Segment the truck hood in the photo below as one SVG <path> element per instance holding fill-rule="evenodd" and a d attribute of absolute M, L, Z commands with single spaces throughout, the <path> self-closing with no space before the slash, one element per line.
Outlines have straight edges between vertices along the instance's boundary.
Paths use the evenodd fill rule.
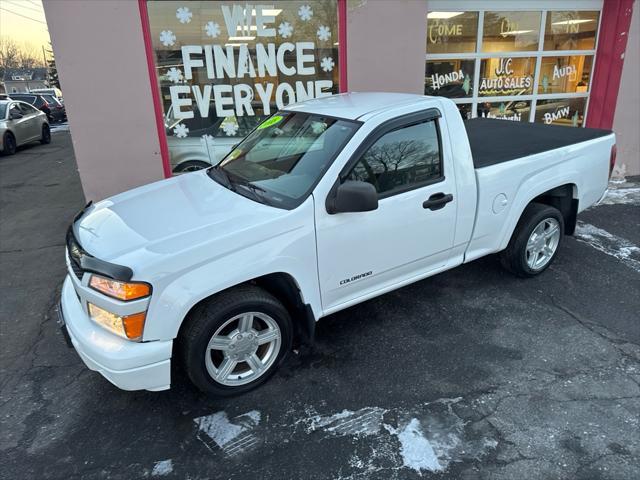
<path fill-rule="evenodd" d="M 74 229 L 78 241 L 87 252 L 98 258 L 115 263 L 123 256 L 144 249 L 146 254 L 168 255 L 182 252 L 191 248 L 258 227 L 285 215 L 288 211 L 261 204 L 229 190 L 212 179 L 203 170 L 171 178 L 131 190 L 97 203 L 75 224 Z"/>

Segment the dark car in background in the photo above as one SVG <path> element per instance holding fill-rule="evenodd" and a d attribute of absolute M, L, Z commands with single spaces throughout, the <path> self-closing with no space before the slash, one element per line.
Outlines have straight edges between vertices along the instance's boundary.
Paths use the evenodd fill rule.
<path fill-rule="evenodd" d="M 43 95 L 31 93 L 15 93 L 10 95 L 10 99 L 23 101 L 32 105 L 45 113 L 50 123 L 59 122 L 66 120 L 66 111 L 64 106 L 52 95 Z"/>

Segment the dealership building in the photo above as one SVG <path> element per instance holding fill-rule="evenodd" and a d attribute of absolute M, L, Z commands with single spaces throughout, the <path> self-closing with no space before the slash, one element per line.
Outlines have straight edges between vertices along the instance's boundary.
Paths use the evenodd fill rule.
<path fill-rule="evenodd" d="M 86 198 L 98 200 L 133 187 L 206 166 L 223 158 L 239 140 L 270 114 L 292 102 L 350 91 L 391 91 L 451 97 L 464 118 L 485 117 L 520 122 L 535 122 L 575 128 L 587 127 L 613 129 L 617 135 L 618 157 L 615 176 L 640 175 L 639 21 L 638 6 L 633 0 L 484 0 L 272 0 L 267 2 L 130 0 L 94 0 L 90 2 L 61 0 L 43 2 L 70 124 L 79 172 Z"/>

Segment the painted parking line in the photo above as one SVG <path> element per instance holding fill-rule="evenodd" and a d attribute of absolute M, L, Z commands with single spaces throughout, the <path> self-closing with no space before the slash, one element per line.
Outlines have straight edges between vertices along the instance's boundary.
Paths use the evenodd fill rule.
<path fill-rule="evenodd" d="M 617 259 L 622 263 L 640 273 L 640 248 L 627 239 L 612 234 L 593 225 L 579 221 L 576 228 L 575 237 L 577 240 L 587 244 L 599 251 Z"/>

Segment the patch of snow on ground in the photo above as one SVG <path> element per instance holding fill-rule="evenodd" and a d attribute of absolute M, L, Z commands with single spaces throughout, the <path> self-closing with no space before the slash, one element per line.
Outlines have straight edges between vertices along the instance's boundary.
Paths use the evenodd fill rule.
<path fill-rule="evenodd" d="M 151 473 L 152 476 L 165 476 L 173 472 L 173 466 L 172 459 L 169 459 L 156 462 Z"/>
<path fill-rule="evenodd" d="M 200 430 L 208 435 L 219 447 L 223 447 L 238 436 L 245 430 L 244 426 L 231 423 L 228 419 L 226 412 L 222 411 L 211 415 L 201 417 L 194 419 Z"/>
<path fill-rule="evenodd" d="M 433 447 L 427 438 L 423 434 L 419 419 L 414 418 L 400 431 L 390 428 L 390 432 L 396 434 L 401 446 L 400 452 L 402 456 L 404 466 L 411 468 L 419 472 L 423 470 L 434 472 L 442 471 L 443 467 L 440 463 Z"/>
<path fill-rule="evenodd" d="M 210 439 L 229 456 L 235 456 L 248 450 L 259 443 L 259 439 L 252 433 L 252 429 L 260 423 L 261 415 L 259 411 L 253 410 L 235 417 L 232 421 L 228 419 L 226 412 L 222 411 L 209 415 L 196 418 L 194 420 L 199 429 L 199 437 L 208 447 Z"/>
<path fill-rule="evenodd" d="M 588 244 L 597 250 L 601 252 L 616 258 L 626 265 L 640 273 L 640 248 L 624 238 L 616 236 L 604 230 L 589 224 L 579 221 L 576 227 L 575 236 L 577 240 Z"/>
<path fill-rule="evenodd" d="M 630 187 L 626 188 L 622 187 L 610 188 L 605 197 L 599 205 L 614 205 L 618 204 L 629 205 L 640 205 L 640 187 Z"/>
<path fill-rule="evenodd" d="M 351 435 L 357 436 L 362 435 L 366 436 L 378 433 L 386 410 L 378 407 L 366 407 L 356 411 L 347 410 L 328 416 L 315 415 L 304 420 L 307 425 L 307 432 L 310 433 L 316 430 L 321 429 L 334 435 L 340 436 Z"/>

